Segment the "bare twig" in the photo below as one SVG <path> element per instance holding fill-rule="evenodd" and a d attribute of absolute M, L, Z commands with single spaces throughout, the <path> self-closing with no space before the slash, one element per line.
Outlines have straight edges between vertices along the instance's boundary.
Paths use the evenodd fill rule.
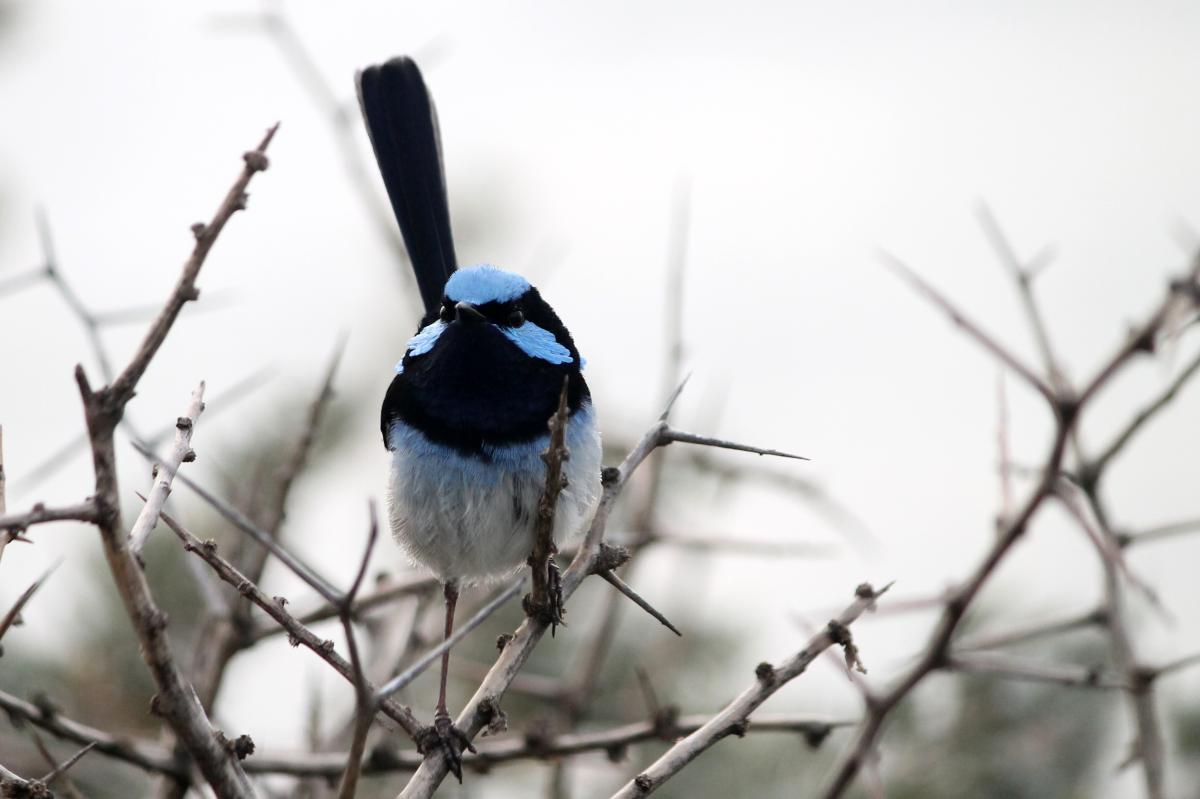
<path fill-rule="evenodd" d="M 224 227 L 234 213 L 246 207 L 248 185 L 255 174 L 266 169 L 269 163 L 265 152 L 278 128 L 278 123 L 270 128 L 257 147 L 244 155 L 245 166 L 209 223 L 193 227 L 196 244 L 168 301 L 152 325 L 134 357 L 112 384 L 108 394 L 113 403 L 123 405 L 131 398 L 135 387 L 185 304 L 198 298 L 199 294 L 195 281 L 206 258 Z"/>
<path fill-rule="evenodd" d="M 47 785 L 52 784 L 56 779 L 63 778 L 66 783 L 68 792 L 77 797 L 81 796 L 66 777 L 66 772 L 81 759 L 96 747 L 96 743 L 89 743 L 58 765 L 51 761 L 51 771 L 38 780 Z"/>
<path fill-rule="evenodd" d="M 520 736 L 477 745 L 477 753 L 463 753 L 463 766 L 483 771 L 497 765 L 534 759 L 552 760 L 600 752 L 613 759 L 622 757 L 628 747 L 647 741 L 671 741 L 700 729 L 711 717 L 703 715 L 686 715 L 667 721 L 656 719 L 626 724 L 603 730 L 547 736 Z M 345 753 L 300 754 L 262 753 L 247 763 L 247 770 L 256 773 L 286 774 L 299 777 L 336 778 L 345 759 Z M 756 734 L 778 733 L 798 735 L 811 745 L 820 745 L 832 731 L 852 726 L 855 722 L 844 720 L 826 720 L 802 716 L 765 714 L 755 716 L 744 732 Z M 386 752 L 377 750 L 364 766 L 364 775 L 414 770 L 421 765 L 422 757 L 414 751 Z"/>
<path fill-rule="evenodd" d="M 687 443 L 711 447 L 733 450 L 767 456 L 771 456 L 808 461 L 807 457 L 772 449 L 765 449 L 730 441 L 690 433 L 669 428 L 665 428 L 660 435 L 660 446 L 675 442 Z"/>
<path fill-rule="evenodd" d="M 564 378 L 556 411 L 549 420 L 549 439 L 546 450 L 540 456 L 546 467 L 546 480 L 538 504 L 534 528 L 534 545 L 528 561 L 531 569 L 531 592 L 526 603 L 526 612 L 530 615 L 544 616 L 550 625 L 552 634 L 558 625 L 564 623 L 561 595 L 555 582 L 557 568 L 552 561 L 555 552 L 554 537 L 554 524 L 558 499 L 563 487 L 563 464 L 571 457 L 565 439 L 568 420 L 568 379 Z"/>
<path fill-rule="evenodd" d="M 1001 228 L 990 208 L 982 203 L 976 211 L 980 222 L 999 259 L 1013 280 L 1051 384 L 1058 388 L 1063 388 L 1065 379 L 1060 370 L 1047 329 L 1044 317 L 1040 310 L 1032 286 L 1033 280 L 1047 261 L 1043 258 L 1040 262 L 1035 259 L 1028 266 L 1019 259 L 1014 248 Z"/>
<path fill-rule="evenodd" d="M 678 636 L 683 635 L 666 617 L 610 570 L 598 571 L 600 576 L 654 618 Z"/>
<path fill-rule="evenodd" d="M 1037 391 L 1050 403 L 1056 402 L 1055 394 L 1048 384 L 993 337 L 963 314 L 959 309 L 903 262 L 888 253 L 881 254 L 884 263 L 888 266 L 917 291 L 944 312 L 952 322 L 980 344 L 1001 362 Z"/>
<path fill-rule="evenodd" d="M 364 612 L 390 603 L 405 597 L 429 593 L 439 585 L 438 581 L 434 576 L 414 574 L 406 576 L 401 580 L 383 585 L 355 600 L 352 611 L 355 617 Z M 338 617 L 338 607 L 324 602 L 320 607 L 305 613 L 296 613 L 296 617 L 302 624 L 309 625 Z M 251 640 L 256 641 L 278 634 L 282 631 L 278 624 L 265 623 L 258 626 L 249 634 Z"/>
<path fill-rule="evenodd" d="M 89 499 L 77 504 L 59 507 L 47 507 L 39 503 L 26 512 L 0 516 L 0 530 L 12 533 L 20 533 L 35 525 L 59 521 L 75 521 L 93 523 L 97 520 L 97 507 L 93 500 Z"/>
<path fill-rule="evenodd" d="M 1161 611 L 1162 605 L 1157 593 L 1152 586 L 1138 576 L 1130 569 L 1115 535 L 1102 531 L 1097 531 L 1073 492 L 1077 490 L 1061 481 L 1055 495 L 1074 519 L 1093 545 L 1100 557 L 1106 561 L 1132 585 L 1142 593 L 1145 598 Z"/>
<path fill-rule="evenodd" d="M 0 620 L 0 640 L 8 630 L 15 623 L 22 609 L 45 582 L 53 571 L 57 568 L 59 563 L 55 563 L 25 590 L 10 609 Z"/>
<path fill-rule="evenodd" d="M 63 274 L 58 260 L 48 217 L 44 209 L 39 208 L 34 216 L 44 260 L 44 275 L 53 285 L 65 303 L 83 327 L 101 374 L 106 382 L 111 381 L 113 377 L 113 369 L 99 332 L 99 325 L 94 315 L 88 308 Z"/>
<path fill-rule="evenodd" d="M 744 734 L 750 714 L 781 687 L 800 674 L 828 647 L 839 645 L 846 649 L 847 662 L 858 659 L 849 632 L 849 625 L 863 613 L 874 606 L 875 601 L 887 588 L 877 592 L 865 583 L 857 588 L 855 601 L 821 632 L 808 641 L 805 647 L 777 668 L 763 662 L 757 669 L 755 682 L 721 711 L 696 731 L 674 745 L 656 761 L 613 795 L 613 799 L 634 799 L 650 794 L 710 747 L 730 734 Z"/>
<path fill-rule="evenodd" d="M 1003 374 L 1001 371 L 997 379 L 997 430 L 996 434 L 999 466 L 999 474 L 1001 485 L 1001 521 L 1011 514 L 1015 502 L 1012 482 L 1010 445 L 1009 440 L 1009 410 Z"/>
<path fill-rule="evenodd" d="M 288 632 L 290 642 L 296 645 L 303 645 L 331 666 L 337 673 L 353 684 L 354 678 L 352 665 L 335 652 L 332 641 L 319 638 L 284 609 L 285 600 L 267 596 L 262 590 L 217 553 L 215 542 L 203 542 L 181 525 L 168 514 L 164 512 L 161 517 L 183 542 L 185 550 L 195 554 L 206 562 L 223 581 L 237 588 L 240 593 L 270 616 Z M 410 736 L 415 736 L 422 726 L 409 709 L 389 700 L 381 703 L 380 708 L 381 712 L 398 723 Z"/>
<path fill-rule="evenodd" d="M 95 751 L 151 772 L 166 774 L 186 780 L 188 770 L 185 764 L 177 760 L 170 751 L 158 745 L 133 739 L 127 736 L 117 736 L 83 724 L 7 693 L 0 691 L 0 707 L 13 719 L 30 723 L 61 739 L 71 741 L 81 745 L 94 745 Z"/>
<path fill-rule="evenodd" d="M 1126 680 L 1097 668 L 1069 665 L 1040 663 L 986 653 L 967 655 L 952 655 L 945 660 L 941 668 L 947 671 L 995 677 L 1012 680 L 1050 683 L 1064 686 L 1111 690 L 1127 690 L 1131 687 Z"/>
<path fill-rule="evenodd" d="M 1149 670 L 1147 676 L 1153 679 L 1180 671 L 1200 663 L 1200 653 L 1194 653 L 1187 656 L 1179 658 L 1156 668 Z"/>
<path fill-rule="evenodd" d="M 1119 543 L 1123 546 L 1139 545 L 1177 536 L 1196 532 L 1200 532 L 1200 519 L 1191 519 L 1158 526 L 1133 534 L 1124 534 L 1118 537 Z"/>
<path fill-rule="evenodd" d="M 1011 631 L 989 635 L 983 635 L 968 637 L 955 645 L 955 651 L 959 653 L 1002 648 L 1089 627 L 1104 626 L 1107 622 L 1107 611 L 1103 607 L 1089 612 L 1060 620 L 1037 624 Z"/>
<path fill-rule="evenodd" d="M 184 413 L 177 419 L 175 439 L 171 452 L 165 460 L 159 462 L 155 471 L 155 479 L 148 497 L 129 534 L 130 548 L 135 556 L 140 557 L 145 544 L 157 524 L 159 516 L 171 491 L 172 481 L 181 464 L 195 459 L 195 454 L 191 447 L 191 442 L 196 423 L 204 409 L 203 395 L 206 385 L 202 381 L 193 392 Z"/>
<path fill-rule="evenodd" d="M 368 735 L 378 704 L 370 689 L 359 653 L 352 621 L 353 604 L 361 587 L 378 534 L 378 516 L 373 502 L 369 508 L 370 522 L 368 540 L 362 559 L 351 588 L 341 601 L 339 616 L 346 639 L 352 667 L 355 692 L 355 720 L 353 737 L 338 795 L 340 799 L 354 799 L 356 792 Z"/>
<path fill-rule="evenodd" d="M 1103 451 L 1092 463 L 1092 469 L 1099 473 L 1105 470 L 1111 460 L 1116 457 L 1143 426 L 1174 400 L 1180 391 L 1200 369 L 1200 353 L 1197 353 L 1158 397 L 1136 414 L 1130 422 L 1120 431 Z"/>
<path fill-rule="evenodd" d="M 341 595 L 328 580 L 322 577 L 311 567 L 277 543 L 273 535 L 256 525 L 241 512 L 185 475 L 179 474 L 178 479 L 238 529 L 245 533 L 275 556 L 303 581 L 329 602 L 336 605 L 341 601 Z M 143 456 L 155 463 L 160 462 L 156 456 L 139 442 L 135 441 L 133 445 Z"/>

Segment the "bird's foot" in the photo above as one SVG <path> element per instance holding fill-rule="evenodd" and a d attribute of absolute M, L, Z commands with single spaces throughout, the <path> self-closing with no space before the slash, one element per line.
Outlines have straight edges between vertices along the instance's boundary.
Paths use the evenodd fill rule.
<path fill-rule="evenodd" d="M 455 725 L 447 712 L 440 709 L 435 715 L 432 724 L 423 728 L 417 736 L 418 750 L 423 756 L 440 750 L 450 771 L 461 784 L 462 780 L 462 760 L 461 753 L 465 750 L 475 753 L 477 751 L 467 734 Z"/>
<path fill-rule="evenodd" d="M 538 592 L 536 584 L 532 593 L 525 595 L 522 605 L 526 615 L 538 619 L 541 623 L 550 626 L 553 637 L 558 625 L 566 627 L 564 602 L 562 586 L 562 575 L 552 553 L 547 562 L 547 568 L 544 595 L 544 599 L 539 601 L 535 599 Z M 536 568 L 532 555 L 528 561 L 530 566 Z"/>

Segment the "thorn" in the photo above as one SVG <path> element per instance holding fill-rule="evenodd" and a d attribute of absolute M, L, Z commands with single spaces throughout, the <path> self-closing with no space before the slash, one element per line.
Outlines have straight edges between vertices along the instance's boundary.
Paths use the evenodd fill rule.
<path fill-rule="evenodd" d="M 636 604 L 677 635 L 682 637 L 682 632 L 672 624 L 669 620 L 622 580 L 611 571 L 603 571 L 598 574 Z"/>

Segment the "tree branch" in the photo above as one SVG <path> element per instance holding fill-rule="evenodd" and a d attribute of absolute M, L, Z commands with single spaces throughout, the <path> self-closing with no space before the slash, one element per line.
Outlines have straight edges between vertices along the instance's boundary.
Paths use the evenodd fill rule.
<path fill-rule="evenodd" d="M 215 541 L 202 542 L 164 511 L 162 518 L 183 543 L 185 551 L 193 553 L 205 561 L 223 581 L 235 587 L 241 594 L 265 612 L 286 630 L 293 645 L 303 645 L 331 666 L 340 675 L 353 684 L 354 676 L 352 665 L 335 652 L 332 641 L 319 638 L 284 609 L 286 602 L 282 597 L 270 598 L 256 585 L 218 554 Z M 423 726 L 407 708 L 389 700 L 381 703 L 379 711 L 398 723 L 410 737 L 415 737 Z"/>
<path fill-rule="evenodd" d="M 171 491 L 172 481 L 181 464 L 195 459 L 195 453 L 190 446 L 195 425 L 204 409 L 203 397 L 205 386 L 203 380 L 192 394 L 184 413 L 177 419 L 174 445 L 166 460 L 159 461 L 155 468 L 155 479 L 148 497 L 129 534 L 130 548 L 135 557 L 140 557 L 143 547 L 157 524 L 159 516 Z"/>
<path fill-rule="evenodd" d="M 711 746 L 731 734 L 740 735 L 744 734 L 750 715 L 782 686 L 801 674 L 824 651 L 835 644 L 845 648 L 848 664 L 858 660 L 857 652 L 850 636 L 849 627 L 862 613 L 874 607 L 875 600 L 889 588 L 877 592 L 868 584 L 858 586 L 855 601 L 821 632 L 809 640 L 805 647 L 777 668 L 767 663 L 761 663 L 756 671 L 757 680 L 719 713 L 697 730 L 673 746 L 650 766 L 614 794 L 612 799 L 637 799 L 653 792 Z"/>

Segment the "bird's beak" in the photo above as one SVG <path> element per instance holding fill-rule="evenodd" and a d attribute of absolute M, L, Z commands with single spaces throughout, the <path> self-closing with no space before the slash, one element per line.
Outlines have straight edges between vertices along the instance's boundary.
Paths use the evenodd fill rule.
<path fill-rule="evenodd" d="M 456 315 L 456 321 L 466 324 L 471 323 L 476 323 L 485 321 L 486 317 L 478 311 L 476 307 L 470 303 L 464 301 L 460 301 L 455 305 Z"/>

